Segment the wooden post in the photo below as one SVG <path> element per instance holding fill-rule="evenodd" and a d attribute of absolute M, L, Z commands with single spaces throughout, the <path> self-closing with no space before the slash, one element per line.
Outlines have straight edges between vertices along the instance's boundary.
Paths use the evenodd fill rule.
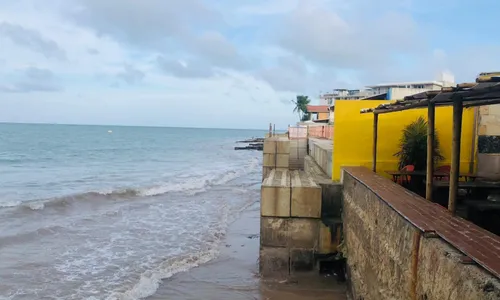
<path fill-rule="evenodd" d="M 378 114 L 376 113 L 374 113 L 373 134 L 373 154 L 372 171 L 375 172 L 376 172 L 376 166 L 377 152 L 377 148 L 378 130 Z"/>
<path fill-rule="evenodd" d="M 432 201 L 433 184 L 434 162 L 435 125 L 435 104 L 429 101 L 428 108 L 428 116 L 427 139 L 427 161 L 426 184 L 426 200 Z"/>
<path fill-rule="evenodd" d="M 453 126 L 452 145 L 451 162 L 450 181 L 449 194 L 448 209 L 452 214 L 456 214 L 456 197 L 458 192 L 458 188 L 460 157 L 461 134 L 462 120 L 462 111 L 463 113 L 462 99 L 461 98 L 453 100 Z"/>
<path fill-rule="evenodd" d="M 476 156 L 476 139 L 478 135 L 478 131 L 479 111 L 479 107 L 474 107 L 474 114 L 473 129 L 472 133 L 471 150 L 470 160 L 469 167 L 469 173 L 473 174 L 475 171 L 475 164 L 474 164 Z"/>

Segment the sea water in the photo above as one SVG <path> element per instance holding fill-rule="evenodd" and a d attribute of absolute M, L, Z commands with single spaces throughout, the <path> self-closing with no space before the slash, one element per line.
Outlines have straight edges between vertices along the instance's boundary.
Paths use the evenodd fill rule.
<path fill-rule="evenodd" d="M 228 224 L 238 212 L 257 201 L 254 187 L 259 184 L 261 169 L 261 152 L 234 151 L 235 141 L 264 135 L 264 131 L 170 128 L 16 124 L 0 124 L 0 299 L 140 299 L 154 294 L 162 280 L 204 263 L 216 257 Z"/>

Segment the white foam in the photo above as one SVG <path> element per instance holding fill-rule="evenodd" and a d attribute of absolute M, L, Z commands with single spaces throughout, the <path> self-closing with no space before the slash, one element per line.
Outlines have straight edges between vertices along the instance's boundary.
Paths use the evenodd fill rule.
<path fill-rule="evenodd" d="M 169 278 L 178 273 L 187 271 L 193 268 L 208 262 L 213 259 L 218 255 L 218 249 L 211 249 L 206 251 L 195 254 L 192 254 L 181 259 L 178 258 L 165 261 L 158 267 L 152 270 L 148 270 L 142 274 L 138 283 L 130 290 L 123 293 L 114 293 L 105 299 L 109 300 L 133 300 L 145 298 L 154 294 L 157 290 L 162 280 Z"/>
<path fill-rule="evenodd" d="M 221 218 L 207 235 L 206 247 L 204 250 L 182 256 L 169 259 L 163 262 L 158 266 L 141 274 L 139 281 L 129 290 L 125 292 L 115 292 L 105 299 L 109 300 L 134 300 L 146 298 L 154 294 L 158 289 L 162 281 L 173 276 L 178 273 L 185 272 L 208 262 L 212 260 L 218 256 L 219 252 L 220 242 L 224 239 L 228 224 L 229 210 L 228 206 L 221 207 L 222 213 Z"/>

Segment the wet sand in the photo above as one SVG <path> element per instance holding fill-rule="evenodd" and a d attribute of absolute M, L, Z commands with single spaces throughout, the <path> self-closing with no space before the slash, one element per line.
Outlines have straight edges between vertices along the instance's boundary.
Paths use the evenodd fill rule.
<path fill-rule="evenodd" d="M 265 281 L 259 278 L 258 271 L 259 236 L 259 201 L 243 211 L 235 222 L 230 225 L 225 241 L 221 248 L 221 252 L 218 258 L 206 264 L 184 273 L 180 273 L 164 281 L 154 296 L 147 298 L 149 300 L 186 299 L 243 300 L 249 299 L 276 300 L 315 299 L 346 300 L 346 285 L 337 283 L 335 278 L 318 275 L 311 278 L 303 278 L 286 281 Z"/>

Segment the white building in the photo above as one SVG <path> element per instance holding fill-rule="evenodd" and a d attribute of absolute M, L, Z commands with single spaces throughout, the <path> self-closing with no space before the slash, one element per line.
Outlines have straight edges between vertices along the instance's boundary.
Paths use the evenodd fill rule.
<path fill-rule="evenodd" d="M 455 86 L 454 77 L 452 74 L 446 72 L 442 72 L 437 80 L 431 81 L 405 82 L 400 82 L 379 84 L 368 86 L 364 89 L 334 89 L 333 92 L 320 95 L 320 105 L 328 105 L 330 108 L 330 120 L 333 124 L 333 116 L 335 100 L 400 100 L 407 96 L 413 95 L 419 93 L 432 90 L 439 90 L 444 87 Z"/>

